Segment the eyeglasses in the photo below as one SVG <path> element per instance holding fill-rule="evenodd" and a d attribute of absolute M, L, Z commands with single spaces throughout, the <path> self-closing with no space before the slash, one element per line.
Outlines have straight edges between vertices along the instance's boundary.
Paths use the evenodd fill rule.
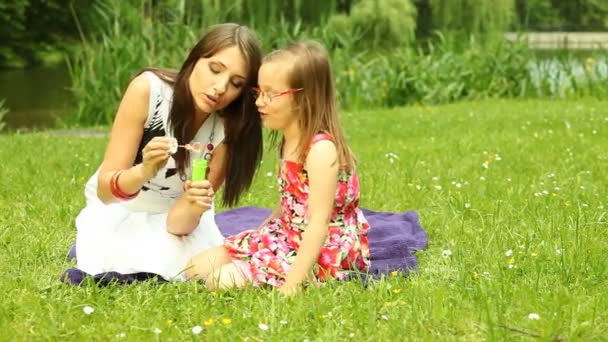
<path fill-rule="evenodd" d="M 260 97 L 262 97 L 262 101 L 266 104 L 267 104 L 271 103 L 273 98 L 288 94 L 293 94 L 303 90 L 303 88 L 291 89 L 286 90 L 275 94 L 263 91 L 259 88 L 255 87 L 252 90 L 253 95 L 256 100 Z"/>

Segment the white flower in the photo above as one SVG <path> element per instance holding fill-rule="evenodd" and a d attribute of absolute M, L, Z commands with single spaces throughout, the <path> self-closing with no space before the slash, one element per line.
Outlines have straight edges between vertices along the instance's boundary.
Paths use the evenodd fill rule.
<path fill-rule="evenodd" d="M 517 268 L 517 265 L 511 264 L 510 265 L 509 263 L 508 268 L 511 269 Z"/>
<path fill-rule="evenodd" d="M 385 315 L 381 315 L 381 319 L 384 320 L 388 320 L 388 317 Z"/>
<path fill-rule="evenodd" d="M 559 191 L 560 189 L 561 188 L 556 186 L 554 189 L 555 191 Z"/>
<path fill-rule="evenodd" d="M 86 306 L 82 308 L 84 309 L 83 310 L 84 314 L 89 315 L 93 313 L 94 312 L 94 308 L 90 306 Z"/>
<path fill-rule="evenodd" d="M 533 320 L 539 320 L 540 318 L 539 314 L 535 313 L 531 313 L 528 315 L 528 319 Z"/>
<path fill-rule="evenodd" d="M 451 256 L 452 255 L 452 251 L 448 249 L 447 250 L 443 250 L 442 252 L 442 256 L 445 258 L 447 258 Z"/>
<path fill-rule="evenodd" d="M 471 208 L 471 204 L 469 203 L 465 203 L 464 206 L 465 209 L 467 209 Z"/>
<path fill-rule="evenodd" d="M 562 254 L 564 250 L 562 249 L 556 249 L 556 253 L 558 254 Z"/>
<path fill-rule="evenodd" d="M 263 323 L 260 323 L 258 326 L 258 328 L 264 331 L 267 331 L 269 328 L 269 326 Z"/>
<path fill-rule="evenodd" d="M 194 326 L 191 330 L 193 334 L 198 335 L 202 332 L 203 328 L 201 326 L 197 325 L 198 326 Z"/>
<path fill-rule="evenodd" d="M 510 178 L 506 178 L 507 183 L 508 182 L 511 182 L 513 180 Z"/>
<path fill-rule="evenodd" d="M 513 252 L 510 248 L 509 251 L 508 249 L 505 253 L 505 256 L 509 257 L 512 256 Z"/>
<path fill-rule="evenodd" d="M 480 178 L 481 181 L 484 181 L 485 179 L 484 175 L 483 177 L 482 175 Z"/>
<path fill-rule="evenodd" d="M 124 338 L 128 335 L 126 333 L 122 332 L 118 334 L 117 333 L 116 338 Z"/>
<path fill-rule="evenodd" d="M 351 338 L 352 338 L 356 335 L 354 333 L 350 333 L 349 336 Z"/>
<path fill-rule="evenodd" d="M 271 177 L 273 176 L 273 173 L 272 172 L 268 172 L 267 171 L 266 176 Z"/>
<path fill-rule="evenodd" d="M 488 162 L 485 162 L 482 164 L 483 168 L 488 169 L 489 167 L 489 166 Z"/>
<path fill-rule="evenodd" d="M 286 320 L 281 320 L 279 323 L 282 325 L 285 325 L 289 322 Z"/>
<path fill-rule="evenodd" d="M 498 161 L 502 160 L 503 159 L 499 156 L 501 155 L 496 154 L 495 160 Z"/>
<path fill-rule="evenodd" d="M 158 328 L 156 328 L 152 331 L 156 334 L 161 334 L 162 332 L 162 330 Z"/>
<path fill-rule="evenodd" d="M 457 183 L 454 185 L 458 188 L 461 188 L 462 184 L 461 186 L 461 183 Z"/>
<path fill-rule="evenodd" d="M 421 186 L 420 185 L 416 185 L 416 189 L 419 190 L 421 190 Z"/>
<path fill-rule="evenodd" d="M 441 190 L 442 189 L 441 185 L 436 185 L 433 187 L 437 190 Z"/>
<path fill-rule="evenodd" d="M 435 176 L 433 177 L 432 178 L 433 181 L 438 181 L 439 179 L 439 177 L 437 176 Z"/>

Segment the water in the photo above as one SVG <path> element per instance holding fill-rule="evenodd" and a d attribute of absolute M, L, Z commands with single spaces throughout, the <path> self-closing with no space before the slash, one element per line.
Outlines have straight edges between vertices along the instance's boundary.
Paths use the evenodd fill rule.
<path fill-rule="evenodd" d="M 9 108 L 10 112 L 4 119 L 6 126 L 9 130 L 40 129 L 54 127 L 58 119 L 64 117 L 68 111 L 74 109 L 71 94 L 68 90 L 70 86 L 70 80 L 67 68 L 64 64 L 59 65 L 43 66 L 21 69 L 0 70 L 0 99 L 5 98 L 5 107 Z"/>

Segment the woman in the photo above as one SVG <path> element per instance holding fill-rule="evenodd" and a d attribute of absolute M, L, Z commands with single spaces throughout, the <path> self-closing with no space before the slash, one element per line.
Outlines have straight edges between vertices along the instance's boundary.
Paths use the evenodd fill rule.
<path fill-rule="evenodd" d="M 260 120 L 250 90 L 255 83 L 262 56 L 258 41 L 254 33 L 246 27 L 235 24 L 222 24 L 210 27 L 199 42 L 195 45 L 178 73 L 157 69 L 148 69 L 132 80 L 123 96 L 116 116 L 103 162 L 84 188 L 87 204 L 76 219 L 77 233 L 76 249 L 78 268 L 87 274 L 94 275 L 116 272 L 121 274 L 150 273 L 158 275 L 165 280 L 184 280 L 182 267 L 192 255 L 214 246 L 222 245 L 223 239 L 214 221 L 213 194 L 225 182 L 223 202 L 228 205 L 236 204 L 240 196 L 250 185 L 262 153 L 262 136 Z M 206 181 L 189 182 L 191 158 L 204 158 L 209 160 Z M 200 144 L 202 151 L 191 151 L 185 148 L 175 149 L 175 141 L 182 147 Z"/>

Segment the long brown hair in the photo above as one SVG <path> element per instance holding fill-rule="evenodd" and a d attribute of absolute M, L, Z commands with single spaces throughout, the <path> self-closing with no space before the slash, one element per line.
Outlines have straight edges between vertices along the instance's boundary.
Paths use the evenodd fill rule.
<path fill-rule="evenodd" d="M 173 100 L 169 115 L 169 125 L 173 131 L 173 136 L 178 140 L 179 144 L 189 143 L 194 137 L 195 132 L 190 129 L 195 117 L 195 107 L 188 81 L 194 67 L 200 58 L 209 58 L 221 50 L 233 46 L 237 46 L 244 57 L 248 68 L 245 85 L 240 95 L 218 114 L 224 118 L 224 128 L 225 134 L 224 143 L 227 148 L 227 157 L 225 163 L 225 186 L 222 200 L 225 205 L 233 206 L 237 203 L 241 194 L 250 187 L 256 170 L 262 157 L 263 143 L 261 121 L 255 106 L 255 100 L 249 89 L 256 84 L 258 71 L 261 64 L 262 54 L 259 42 L 254 32 L 247 27 L 232 23 L 225 23 L 211 26 L 196 45 L 192 49 L 178 72 L 162 69 L 148 68 L 162 79 L 173 86 Z M 179 149 L 174 156 L 180 176 L 184 178 L 189 159 L 184 149 Z"/>
<path fill-rule="evenodd" d="M 289 87 L 293 89 L 303 88 L 293 95 L 297 111 L 298 124 L 302 132 L 297 148 L 299 161 L 304 163 L 308 147 L 314 135 L 321 132 L 328 133 L 333 136 L 337 149 L 340 164 L 347 169 L 351 169 L 355 163 L 355 158 L 346 141 L 340 122 L 336 103 L 334 86 L 330 62 L 326 49 L 320 43 L 310 40 L 298 42 L 293 42 L 286 47 L 272 52 L 264 58 L 264 62 L 269 62 L 281 58 L 286 58 L 293 63 L 288 71 Z"/>

